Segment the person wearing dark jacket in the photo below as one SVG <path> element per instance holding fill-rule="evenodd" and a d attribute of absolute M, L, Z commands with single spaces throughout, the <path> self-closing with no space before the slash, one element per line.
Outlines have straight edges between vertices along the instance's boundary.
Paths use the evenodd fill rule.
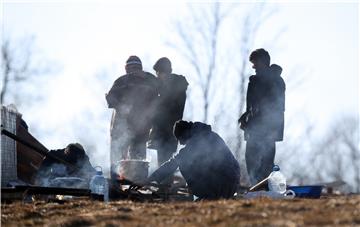
<path fill-rule="evenodd" d="M 174 173 L 178 167 L 193 194 L 201 199 L 208 199 L 231 198 L 238 188 L 240 179 L 240 168 L 237 161 L 221 137 L 216 133 L 211 130 L 211 126 L 200 122 L 195 122 L 177 121 L 174 127 L 174 134 L 181 144 L 186 146 L 180 150 L 178 154 L 166 162 L 149 177 L 147 181 L 150 182 L 154 181 L 161 182 L 161 180 Z"/>
<path fill-rule="evenodd" d="M 158 166 L 159 166 L 170 158 L 177 151 L 177 141 L 173 134 L 173 127 L 176 121 L 181 120 L 183 116 L 184 109 L 186 98 L 186 92 L 188 84 L 184 76 L 175 74 L 173 74 L 170 60 L 165 57 L 161 57 L 155 64 L 153 68 L 156 72 L 159 85 L 159 96 L 156 114 L 155 114 L 153 127 L 151 131 L 149 147 L 157 150 Z"/>
<path fill-rule="evenodd" d="M 114 109 L 111 126 L 111 154 L 110 156 L 112 168 L 118 162 L 123 159 L 146 159 L 146 144 L 152 124 L 158 92 L 157 87 L 158 87 L 156 77 L 150 73 L 142 71 L 142 61 L 136 56 L 130 56 L 127 61 L 125 66 L 126 74 L 118 78 L 114 83 L 110 90 L 106 95 L 106 99 L 109 107 Z"/>
<path fill-rule="evenodd" d="M 76 177 L 83 178 L 89 181 L 92 176 L 96 173 L 96 170 L 93 168 L 85 151 L 81 144 L 77 143 L 70 143 L 65 149 L 50 150 L 49 155 L 45 156 L 38 170 L 36 177 L 36 184 L 42 185 L 46 185 L 50 180 L 56 177 Z M 71 165 L 67 165 L 53 158 L 53 156 L 64 161 Z"/>
<path fill-rule="evenodd" d="M 244 129 L 246 144 L 246 149 L 245 158 L 250 181 L 253 185 L 267 177 L 271 173 L 274 162 L 275 154 L 275 141 L 283 141 L 284 125 L 285 97 L 285 83 L 281 76 L 282 68 L 276 64 L 270 65 L 270 55 L 265 49 L 257 49 L 250 54 L 250 60 L 257 75 L 250 76 L 247 90 L 246 103 L 246 112 L 240 117 L 239 121 L 242 129 Z"/>

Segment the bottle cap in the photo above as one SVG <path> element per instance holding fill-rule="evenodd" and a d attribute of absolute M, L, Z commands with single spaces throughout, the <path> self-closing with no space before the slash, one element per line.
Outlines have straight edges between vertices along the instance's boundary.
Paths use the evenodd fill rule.
<path fill-rule="evenodd" d="M 102 175 L 102 171 L 96 171 L 96 175 Z"/>
<path fill-rule="evenodd" d="M 102 171 L 102 167 L 100 166 L 95 166 L 94 168 L 96 171 L 96 175 L 102 175 L 103 174 Z M 100 170 L 99 171 L 99 169 L 100 169 Z"/>

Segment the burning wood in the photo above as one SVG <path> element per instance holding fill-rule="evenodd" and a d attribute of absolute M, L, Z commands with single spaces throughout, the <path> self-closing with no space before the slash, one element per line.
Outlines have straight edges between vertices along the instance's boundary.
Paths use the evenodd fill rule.
<path fill-rule="evenodd" d="M 148 185 L 140 186 L 130 180 L 124 179 L 118 179 L 112 180 L 112 183 L 110 185 L 110 198 L 115 199 L 127 199 L 144 202 L 145 201 L 151 202 L 158 201 L 193 201 L 193 195 L 185 185 L 183 181 L 178 178 L 174 178 L 174 183 L 170 188 L 169 185 L 150 183 L 146 184 Z"/>
<path fill-rule="evenodd" d="M 133 182 L 140 183 L 145 181 L 148 175 L 149 162 L 144 160 L 138 160 L 130 159 L 128 160 L 122 160 L 111 170 L 115 173 L 112 173 L 113 177 L 120 179 L 127 179 Z"/>

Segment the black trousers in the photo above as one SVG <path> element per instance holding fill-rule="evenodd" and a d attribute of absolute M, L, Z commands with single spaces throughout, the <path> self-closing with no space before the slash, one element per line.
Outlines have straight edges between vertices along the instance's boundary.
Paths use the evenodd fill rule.
<path fill-rule="evenodd" d="M 247 140 L 246 147 L 245 159 L 246 161 L 247 171 L 249 175 L 251 185 L 254 185 L 265 178 L 268 177 L 272 170 L 274 164 L 275 152 L 275 141 L 267 139 L 254 138 L 250 138 Z"/>

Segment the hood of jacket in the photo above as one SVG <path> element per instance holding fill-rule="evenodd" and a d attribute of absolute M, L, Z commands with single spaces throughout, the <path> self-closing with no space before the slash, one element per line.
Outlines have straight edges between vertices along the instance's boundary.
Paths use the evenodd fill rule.
<path fill-rule="evenodd" d="M 270 67 L 270 70 L 274 77 L 275 76 L 280 76 L 282 72 L 282 67 L 280 67 L 280 66 L 276 64 L 272 64 Z"/>
<path fill-rule="evenodd" d="M 273 64 L 269 67 L 270 77 L 281 77 L 280 76 L 282 72 L 282 67 L 276 64 Z M 261 75 L 260 76 L 258 75 L 253 75 L 249 77 L 249 81 L 251 82 L 255 82 L 258 78 L 269 78 L 269 77 L 265 77 Z"/>
<path fill-rule="evenodd" d="M 191 133 L 192 135 L 196 135 L 204 133 L 211 132 L 211 126 L 201 122 L 194 122 L 191 129 Z"/>

